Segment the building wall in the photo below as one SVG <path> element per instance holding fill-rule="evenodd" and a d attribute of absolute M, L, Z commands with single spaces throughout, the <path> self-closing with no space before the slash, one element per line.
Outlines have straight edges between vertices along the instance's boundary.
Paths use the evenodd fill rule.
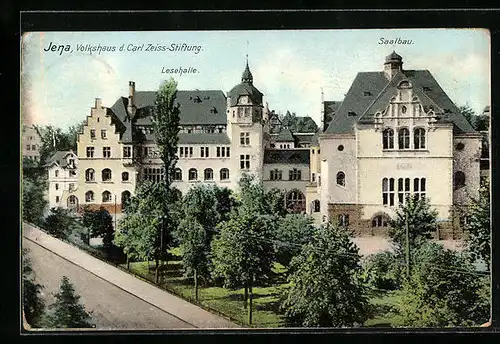
<path fill-rule="evenodd" d="M 78 181 L 79 187 L 76 193 L 80 206 L 89 205 L 99 206 L 103 205 L 110 208 L 113 214 L 115 207 L 115 202 L 120 212 L 122 192 L 127 191 L 133 196 L 139 171 L 134 167 L 124 165 L 123 152 L 122 145 L 119 141 L 119 134 L 115 132 L 115 127 L 111 123 L 111 117 L 106 115 L 106 108 L 103 107 L 100 99 L 96 99 L 96 104 L 91 110 L 91 115 L 87 117 L 87 122 L 84 126 L 83 133 L 78 135 L 77 151 L 78 155 L 80 172 Z M 112 172 L 112 177 L 111 181 L 102 181 L 102 170 L 109 168 Z M 95 170 L 95 181 L 86 181 L 86 170 L 91 168 Z M 94 192 L 94 201 L 90 202 L 86 202 L 85 195 L 88 190 Z M 106 202 L 102 202 L 102 193 L 106 191 L 110 192 L 112 196 L 110 201 Z M 103 147 L 111 147 L 111 158 L 103 158 Z M 86 151 L 87 147 L 94 147 L 94 158 L 87 158 Z M 129 181 L 122 181 L 122 172 L 128 172 L 129 176 Z M 91 128 L 96 130 L 96 137 L 92 140 L 90 132 Z M 107 138 L 102 140 L 101 136 L 101 129 L 105 129 Z"/>
<path fill-rule="evenodd" d="M 60 207 L 67 208 L 67 198 L 72 194 L 76 194 L 79 186 L 78 179 L 78 169 L 74 170 L 62 168 L 58 165 L 54 165 L 48 169 L 48 194 L 49 208 L 53 208 Z M 73 184 L 73 189 L 74 190 L 70 191 L 70 184 Z M 75 174 L 72 173 L 73 170 Z"/>
<path fill-rule="evenodd" d="M 308 164 L 281 164 L 278 163 L 274 164 L 264 164 L 263 169 L 262 177 L 263 183 L 266 188 L 276 188 L 282 190 L 286 192 L 291 190 L 296 189 L 302 192 L 305 198 L 306 195 L 306 187 L 309 181 L 310 168 Z M 289 180 L 289 171 L 294 169 L 294 168 L 301 171 L 301 181 Z M 270 171 L 275 169 L 282 170 L 282 180 L 270 180 Z"/>
<path fill-rule="evenodd" d="M 453 151 L 454 155 L 453 160 L 453 172 L 462 171 L 465 175 L 465 187 L 454 188 L 453 199 L 455 204 L 467 204 L 470 198 L 479 198 L 480 174 L 480 167 L 479 163 L 481 152 L 481 139 L 479 135 L 475 135 L 471 136 L 458 136 L 453 139 Z M 461 150 L 457 149 L 458 143 L 462 143 L 465 147 Z"/>
<path fill-rule="evenodd" d="M 22 137 L 21 141 L 22 149 L 22 156 L 32 160 L 39 161 L 40 159 L 40 148 L 42 144 L 41 138 L 36 130 L 33 126 L 24 126 L 22 132 Z"/>

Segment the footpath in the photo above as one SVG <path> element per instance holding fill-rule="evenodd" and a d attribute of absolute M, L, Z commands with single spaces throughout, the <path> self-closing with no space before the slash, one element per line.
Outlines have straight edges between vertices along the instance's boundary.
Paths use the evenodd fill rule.
<path fill-rule="evenodd" d="M 235 328 L 241 327 L 224 318 L 209 312 L 161 289 L 137 278 L 113 266 L 93 257 L 80 249 L 70 245 L 45 233 L 39 229 L 26 223 L 23 223 L 22 235 L 26 238 L 69 261 L 145 301 L 173 315 L 198 328 L 208 329 Z"/>

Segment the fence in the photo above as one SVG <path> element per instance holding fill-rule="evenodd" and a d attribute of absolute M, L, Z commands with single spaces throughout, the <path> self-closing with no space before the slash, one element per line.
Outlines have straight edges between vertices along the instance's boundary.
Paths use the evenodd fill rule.
<path fill-rule="evenodd" d="M 106 254 L 102 252 L 102 250 L 86 245 L 82 245 L 63 238 L 56 238 L 90 255 L 99 260 L 133 276 L 147 283 L 170 293 L 207 311 L 217 315 L 241 326 L 250 326 L 235 318 L 221 312 L 196 300 L 193 298 L 184 296 L 166 283 L 160 284 L 156 284 L 154 280 L 150 279 L 149 276 L 144 276 L 133 271 L 131 271 L 118 264 L 106 259 Z M 45 234 L 53 237 L 50 233 L 36 225 L 25 221 L 22 222 L 25 223 L 39 230 Z"/>

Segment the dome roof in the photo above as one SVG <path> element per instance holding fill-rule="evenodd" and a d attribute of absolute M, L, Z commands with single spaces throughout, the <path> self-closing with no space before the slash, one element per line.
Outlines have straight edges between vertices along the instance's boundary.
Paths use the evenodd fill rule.
<path fill-rule="evenodd" d="M 402 57 L 394 51 L 390 54 L 391 55 L 386 56 L 386 63 L 395 62 L 400 62 L 402 61 Z"/>
<path fill-rule="evenodd" d="M 253 77 L 251 72 L 249 68 L 248 61 L 247 62 L 246 67 L 242 75 L 241 83 L 235 86 L 229 91 L 228 96 L 230 99 L 230 106 L 236 106 L 239 96 L 246 95 L 250 98 L 253 104 L 257 104 L 262 105 L 262 99 L 263 95 L 253 84 Z"/>

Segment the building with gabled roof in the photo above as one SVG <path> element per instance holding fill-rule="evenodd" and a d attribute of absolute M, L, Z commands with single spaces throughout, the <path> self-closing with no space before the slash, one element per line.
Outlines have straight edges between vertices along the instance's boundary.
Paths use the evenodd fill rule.
<path fill-rule="evenodd" d="M 78 177 L 79 172 L 78 165 L 78 156 L 72 151 L 57 151 L 49 158 L 45 165 L 48 171 L 48 194 L 49 208 L 55 208 L 59 207 L 68 208 L 78 208 L 79 204 L 78 199 L 76 195 L 78 187 Z"/>
<path fill-rule="evenodd" d="M 468 122 L 428 70 L 404 70 L 402 56 L 394 52 L 387 56 L 381 71 L 358 73 L 343 100 L 323 103 L 325 116 L 329 121 L 318 138 L 318 144 L 315 148 L 320 157 L 312 160 L 311 171 L 316 173 L 315 180 L 308 188 L 308 204 L 316 204 L 325 221 L 333 221 L 365 233 L 386 232 L 389 217 L 393 216 L 397 206 L 406 201 L 406 196 L 426 197 L 437 210 L 443 232 L 456 230 L 461 206 L 467 203 L 468 197 L 477 196 L 479 185 L 479 160 L 481 149 L 481 137 Z"/>

